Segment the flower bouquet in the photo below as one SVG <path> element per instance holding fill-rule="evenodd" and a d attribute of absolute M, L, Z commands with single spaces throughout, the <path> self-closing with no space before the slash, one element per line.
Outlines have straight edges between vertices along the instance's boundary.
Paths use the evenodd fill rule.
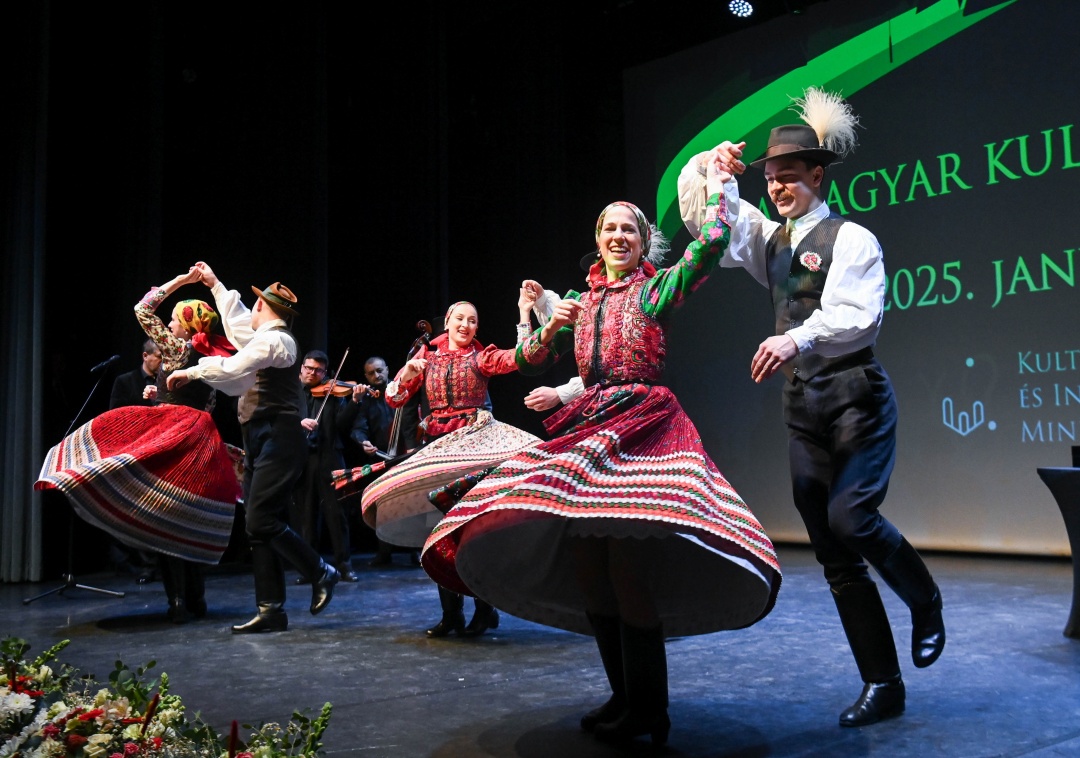
<path fill-rule="evenodd" d="M 316 719 L 297 711 L 285 727 L 273 722 L 244 727 L 252 731 L 246 741 L 240 738 L 236 721 L 227 740 L 196 715 L 189 718 L 179 696 L 170 694 L 168 674 L 147 681 L 146 673 L 156 665 L 153 661 L 133 671 L 119 660 L 104 687 L 90 677 L 79 677 L 77 671 L 66 664 L 55 663 L 56 656 L 70 641 L 59 642 L 28 663 L 24 657 L 30 647 L 25 640 L 11 637 L 0 641 L 0 758 L 142 758 L 196 756 L 207 758 L 276 758 L 280 756 L 316 756 L 321 754 L 321 737 L 328 725 L 332 706 L 327 702 Z"/>

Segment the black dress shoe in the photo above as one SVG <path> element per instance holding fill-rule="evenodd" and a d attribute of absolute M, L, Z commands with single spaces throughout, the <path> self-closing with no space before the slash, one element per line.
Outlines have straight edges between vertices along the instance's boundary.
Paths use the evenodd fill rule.
<path fill-rule="evenodd" d="M 358 581 L 358 576 L 349 564 L 345 563 L 338 565 L 337 569 L 340 575 L 340 581 L 353 583 Z"/>
<path fill-rule="evenodd" d="M 427 637 L 438 638 L 444 637 L 453 632 L 462 636 L 465 627 L 464 614 L 458 614 L 457 616 L 449 617 L 444 616 L 435 626 L 426 630 Z"/>
<path fill-rule="evenodd" d="M 905 688 L 901 678 L 897 676 L 894 680 L 882 683 L 866 683 L 860 696 L 853 705 L 841 713 L 839 720 L 840 726 L 857 727 L 869 725 L 884 719 L 901 715 L 905 708 Z"/>
<path fill-rule="evenodd" d="M 286 631 L 288 624 L 287 613 L 281 608 L 281 604 L 268 604 L 261 605 L 257 615 L 252 619 L 244 624 L 231 626 L 232 634 L 243 634 Z"/>
<path fill-rule="evenodd" d="M 198 619 L 202 619 L 207 615 L 208 609 L 206 601 L 204 597 L 195 597 L 186 599 L 186 603 L 187 609 L 193 618 Z"/>
<path fill-rule="evenodd" d="M 616 721 L 627 709 L 624 696 L 613 694 L 611 698 L 602 705 L 588 712 L 581 717 L 580 724 L 583 731 L 593 732 L 599 724 Z"/>
<path fill-rule="evenodd" d="M 915 666 L 921 668 L 927 667 L 934 663 L 942 653 L 945 643 L 945 629 L 942 616 L 942 601 L 940 591 L 935 589 L 934 596 L 930 604 L 926 608 L 912 610 L 912 658 Z"/>
<path fill-rule="evenodd" d="M 187 623 L 193 618 L 187 607 L 185 601 L 181 598 L 175 598 L 170 601 L 170 605 L 167 611 L 167 617 L 173 624 L 182 624 Z"/>
<path fill-rule="evenodd" d="M 496 629 L 499 625 L 499 615 L 496 609 L 492 608 L 489 613 L 479 613 L 475 614 L 463 631 L 460 634 L 465 637 L 477 637 L 482 635 L 489 629 Z"/>
<path fill-rule="evenodd" d="M 593 732 L 599 740 L 611 743 L 625 743 L 637 737 L 648 734 L 654 746 L 664 745 L 667 741 L 670 729 L 670 721 L 666 709 L 649 715 L 635 714 L 629 710 L 624 711 L 622 715 L 613 721 L 603 722 L 596 724 Z"/>
<path fill-rule="evenodd" d="M 325 569 L 321 577 L 312 584 L 312 597 L 310 611 L 312 615 L 316 615 L 326 607 L 332 598 L 335 586 L 341 578 L 339 572 L 332 566 L 324 563 Z"/>

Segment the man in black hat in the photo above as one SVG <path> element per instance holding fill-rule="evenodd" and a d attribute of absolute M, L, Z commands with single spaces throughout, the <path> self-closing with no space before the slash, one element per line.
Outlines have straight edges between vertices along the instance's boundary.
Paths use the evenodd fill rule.
<path fill-rule="evenodd" d="M 749 164 L 764 171 L 768 195 L 786 224 L 769 220 L 752 203 L 740 202 L 734 177 L 724 188 L 734 237 L 720 265 L 745 268 L 772 292 L 777 334 L 762 342 L 751 363 L 752 378 L 759 383 L 781 370 L 786 377 L 783 399 L 794 500 L 829 586 L 865 687 L 857 701 L 840 714 L 840 726 L 863 726 L 904 712 L 905 690 L 890 624 L 867 563 L 910 608 L 912 621 L 912 657 L 915 667 L 927 667 L 937 659 L 946 643 L 940 592 L 919 554 L 894 526 L 879 513 L 894 465 L 897 407 L 890 379 L 872 353 L 883 315 L 885 276 L 879 242 L 870 231 L 833 213 L 823 199 L 826 166 L 852 149 L 857 121 L 840 97 L 812 87 L 797 101 L 804 123 L 773 128 L 765 155 Z M 741 158 L 745 144 L 727 142 L 691 160 L 679 177 L 680 212 L 688 230 L 697 237 L 705 204 L 703 166 L 715 155 L 734 176 L 746 170 Z"/>
<path fill-rule="evenodd" d="M 329 602 L 341 575 L 288 526 L 286 519 L 294 487 L 303 469 L 307 451 L 306 434 L 301 424 L 304 402 L 299 377 L 294 367 L 299 349 L 288 327 L 296 313 L 296 295 L 278 282 L 262 290 L 252 287 L 258 298 L 251 312 L 243 305 L 238 292 L 226 289 L 206 263 L 199 262 L 203 283 L 211 288 L 228 338 L 239 350 L 230 358 L 204 357 L 194 367 L 171 374 L 167 380 L 169 390 L 198 378 L 226 394 L 240 396 L 238 411 L 245 452 L 244 499 L 258 613 L 249 622 L 231 627 L 234 634 L 286 631 L 288 621 L 284 606 L 286 595 L 283 559 L 295 566 L 312 586 L 311 614 L 320 613 Z"/>

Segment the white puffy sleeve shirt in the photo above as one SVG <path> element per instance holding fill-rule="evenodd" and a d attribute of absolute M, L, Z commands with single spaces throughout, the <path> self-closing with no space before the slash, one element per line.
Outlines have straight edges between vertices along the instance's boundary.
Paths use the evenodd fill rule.
<path fill-rule="evenodd" d="M 290 332 L 274 328 L 286 325 L 283 319 L 273 319 L 261 325 L 258 330 L 252 330 L 250 312 L 243 304 L 237 291 L 228 289 L 219 281 L 212 289 L 227 338 L 238 348 L 238 353 L 228 357 L 212 356 L 203 357 L 187 374 L 193 379 L 199 379 L 228 395 L 240 396 L 255 385 L 257 370 L 268 367 L 287 368 L 296 362 L 298 350 L 295 340 Z"/>
<path fill-rule="evenodd" d="M 803 324 L 788 331 L 801 353 L 814 352 L 830 357 L 845 355 L 874 344 L 882 323 L 886 282 L 882 251 L 876 237 L 862 226 L 849 221 L 840 228 L 835 242 L 832 261 L 821 298 L 821 308 L 813 312 Z M 740 201 L 737 182 L 733 179 L 723 186 L 732 232 L 731 242 L 720 264 L 726 268 L 743 267 L 762 285 L 768 287 L 766 248 L 768 240 L 782 224 L 767 218 L 758 208 L 749 203 Z M 696 156 L 683 168 L 678 181 L 680 214 L 689 232 L 697 237 L 703 218 L 705 204 L 705 177 L 698 169 L 700 157 Z M 791 241 L 793 248 L 822 220 L 831 215 L 827 204 L 822 204 L 795 221 L 791 230 Z"/>

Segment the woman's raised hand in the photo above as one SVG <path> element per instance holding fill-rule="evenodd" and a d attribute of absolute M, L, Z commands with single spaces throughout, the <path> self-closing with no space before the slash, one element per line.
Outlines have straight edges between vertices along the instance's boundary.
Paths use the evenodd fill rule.
<path fill-rule="evenodd" d="M 174 289 L 180 286 L 196 283 L 200 281 L 202 277 L 201 272 L 196 269 L 193 265 L 185 274 L 179 275 L 173 279 L 171 283 L 172 287 L 166 287 L 166 289 Z"/>
<path fill-rule="evenodd" d="M 198 271 L 202 282 L 208 287 L 212 288 L 217 283 L 218 279 L 207 263 L 201 261 L 196 263 L 193 269 Z"/>
<path fill-rule="evenodd" d="M 408 382 L 425 371 L 427 362 L 426 358 L 413 358 L 406 363 L 399 377 L 399 381 Z"/>
<path fill-rule="evenodd" d="M 536 301 L 536 296 L 529 290 L 522 286 L 519 290 L 519 297 L 518 304 L 519 310 L 530 310 L 534 305 Z"/>
<path fill-rule="evenodd" d="M 742 173 L 746 166 L 737 157 L 742 154 L 740 148 L 729 143 L 723 143 L 731 147 L 727 149 L 718 148 L 713 151 L 707 164 L 706 189 L 708 195 L 722 193 L 724 184 L 733 178 L 736 173 Z"/>
<path fill-rule="evenodd" d="M 544 294 L 544 290 L 540 283 L 534 280 L 524 280 L 522 283 L 522 289 L 528 298 L 529 296 L 534 304 Z"/>

